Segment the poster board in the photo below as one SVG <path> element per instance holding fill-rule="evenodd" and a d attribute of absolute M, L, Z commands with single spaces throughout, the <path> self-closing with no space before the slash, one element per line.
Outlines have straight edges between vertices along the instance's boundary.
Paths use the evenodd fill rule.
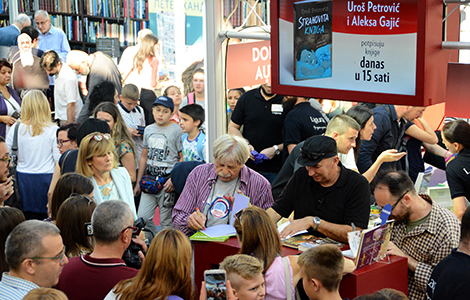
<path fill-rule="evenodd" d="M 271 0 L 272 36 L 271 40 L 272 60 L 272 88 L 275 93 L 328 99 L 425 106 L 445 101 L 445 92 L 447 69 L 447 63 L 451 58 L 452 50 L 442 50 L 442 31 L 443 5 L 441 0 L 413 0 L 401 1 L 385 0 L 353 1 L 339 0 L 331 3 L 331 18 L 322 17 L 327 11 L 321 11 L 315 15 L 297 16 L 294 21 L 295 6 L 322 1 Z M 328 35 L 322 32 L 321 27 L 325 28 L 328 22 L 332 23 L 331 37 L 324 37 L 331 40 L 331 77 L 297 80 L 294 72 L 297 61 L 298 43 L 294 38 L 296 30 L 310 31 L 312 36 L 320 30 L 320 34 Z M 452 28 L 458 35 L 458 27 Z"/>

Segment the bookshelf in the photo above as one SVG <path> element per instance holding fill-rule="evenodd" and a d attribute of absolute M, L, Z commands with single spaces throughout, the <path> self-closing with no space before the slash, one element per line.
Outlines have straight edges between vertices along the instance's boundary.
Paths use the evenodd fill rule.
<path fill-rule="evenodd" d="M 48 11 L 51 17 L 51 22 L 54 26 L 63 30 L 69 39 L 69 43 L 72 49 L 78 49 L 90 53 L 96 51 L 96 39 L 102 37 L 118 37 L 122 48 L 136 44 L 138 31 L 149 26 L 149 21 L 148 0 L 20 0 L 19 8 L 20 12 L 33 13 L 33 2 L 38 2 L 39 9 Z"/>
<path fill-rule="evenodd" d="M 0 0 L 0 27 L 5 27 L 10 25 L 9 16 L 9 0 Z"/>

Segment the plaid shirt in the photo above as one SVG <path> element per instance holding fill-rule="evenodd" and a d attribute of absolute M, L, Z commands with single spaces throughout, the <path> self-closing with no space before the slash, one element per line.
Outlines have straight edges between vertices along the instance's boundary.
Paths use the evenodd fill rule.
<path fill-rule="evenodd" d="M 435 202 L 427 195 L 419 195 L 424 199 L 432 204 L 432 209 L 426 222 L 413 228 L 411 232 L 406 233 L 406 224 L 400 224 L 393 227 L 391 241 L 406 254 L 418 261 L 418 264 L 414 273 L 409 270 L 408 275 L 409 300 L 425 300 L 426 287 L 433 269 L 440 261 L 450 254 L 452 249 L 458 247 L 460 235 L 460 222 L 454 214 L 445 208 Z"/>

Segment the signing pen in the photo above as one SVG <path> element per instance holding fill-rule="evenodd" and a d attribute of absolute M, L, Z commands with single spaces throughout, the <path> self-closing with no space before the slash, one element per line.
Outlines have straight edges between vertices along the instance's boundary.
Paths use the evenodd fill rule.
<path fill-rule="evenodd" d="M 351 224 L 353 232 L 354 231 L 356 231 L 356 228 L 354 223 L 352 222 Z"/>
<path fill-rule="evenodd" d="M 202 214 L 199 209 L 200 208 L 196 207 L 196 211 L 197 211 L 199 217 L 202 219 Z M 203 230 L 205 230 L 205 226 L 203 226 Z"/>

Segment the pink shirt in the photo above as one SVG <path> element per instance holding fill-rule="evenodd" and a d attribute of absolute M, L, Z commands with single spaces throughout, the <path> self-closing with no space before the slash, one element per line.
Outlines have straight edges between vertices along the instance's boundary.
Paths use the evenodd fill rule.
<path fill-rule="evenodd" d="M 283 300 L 287 298 L 286 285 L 286 279 L 282 257 L 275 257 L 275 259 L 265 274 L 265 285 L 266 291 L 265 300 L 276 300 L 283 299 Z M 293 282 L 293 270 L 290 265 L 290 261 L 288 259 L 290 275 L 291 295 L 292 300 L 295 300 L 295 288 Z"/>

